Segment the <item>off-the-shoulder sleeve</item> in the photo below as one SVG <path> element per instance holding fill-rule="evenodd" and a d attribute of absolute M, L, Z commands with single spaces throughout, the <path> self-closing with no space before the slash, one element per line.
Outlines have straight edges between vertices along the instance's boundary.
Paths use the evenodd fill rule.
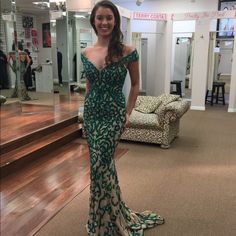
<path fill-rule="evenodd" d="M 139 59 L 139 55 L 136 49 L 134 50 L 123 58 L 123 62 L 125 63 L 134 62 L 132 61 L 137 61 Z"/>
<path fill-rule="evenodd" d="M 85 58 L 82 52 L 81 55 L 81 60 L 83 64 L 85 59 Z"/>

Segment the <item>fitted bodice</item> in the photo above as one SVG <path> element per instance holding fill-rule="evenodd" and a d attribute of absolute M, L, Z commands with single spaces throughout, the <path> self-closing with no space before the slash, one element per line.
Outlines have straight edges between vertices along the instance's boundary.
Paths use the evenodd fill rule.
<path fill-rule="evenodd" d="M 90 89 L 99 89 L 101 86 L 104 90 L 109 89 L 107 90 L 119 89 L 123 90 L 122 89 L 125 79 L 127 73 L 127 69 L 126 67 L 129 62 L 134 61 L 138 59 L 138 54 L 136 50 L 134 50 L 129 54 L 123 57 L 119 60 L 110 64 L 107 65 L 101 69 L 99 69 L 82 54 L 81 55 L 81 59 L 83 63 L 84 67 L 84 71 L 86 75 L 86 77 L 89 81 L 90 85 Z"/>
<path fill-rule="evenodd" d="M 117 61 L 107 65 L 101 69 L 95 68 L 97 67 L 82 54 L 81 53 L 81 58 L 84 68 L 84 72 L 88 80 L 90 85 L 89 90 L 85 98 L 85 105 L 86 111 L 90 110 L 92 112 L 102 116 L 106 112 L 110 113 L 113 110 L 112 107 L 117 106 L 125 108 L 125 98 L 122 92 L 122 90 L 127 73 L 127 64 L 138 59 L 138 54 L 136 49 L 129 54 L 123 57 Z"/>

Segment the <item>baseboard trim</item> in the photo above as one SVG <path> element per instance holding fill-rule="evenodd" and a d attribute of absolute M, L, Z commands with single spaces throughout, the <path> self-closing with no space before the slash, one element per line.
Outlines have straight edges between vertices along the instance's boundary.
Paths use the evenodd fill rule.
<path fill-rule="evenodd" d="M 236 108 L 228 108 L 228 112 L 236 112 Z"/>
<path fill-rule="evenodd" d="M 205 106 L 191 106 L 190 109 L 192 110 L 196 110 L 205 111 Z"/>

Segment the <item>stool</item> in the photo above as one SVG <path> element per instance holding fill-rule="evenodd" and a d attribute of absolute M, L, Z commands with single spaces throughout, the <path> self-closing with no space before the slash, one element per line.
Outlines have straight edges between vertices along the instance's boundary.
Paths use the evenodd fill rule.
<path fill-rule="evenodd" d="M 216 101 L 215 103 L 218 104 L 219 101 L 222 101 L 223 105 L 225 105 L 225 82 L 213 82 L 212 92 L 211 95 L 207 95 L 209 94 L 209 90 L 207 90 L 205 100 L 205 102 L 210 102 L 211 104 L 211 106 L 213 106 L 214 100 L 215 97 Z M 211 100 L 207 100 L 208 98 L 209 96 Z M 220 92 L 220 88 L 221 90 L 221 95 Z"/>
<path fill-rule="evenodd" d="M 172 84 L 170 85 L 175 85 L 176 86 L 176 90 L 170 92 L 171 94 L 175 94 L 180 95 L 181 98 L 182 96 L 182 92 L 181 85 L 182 81 L 180 80 L 176 80 L 169 82 Z"/>

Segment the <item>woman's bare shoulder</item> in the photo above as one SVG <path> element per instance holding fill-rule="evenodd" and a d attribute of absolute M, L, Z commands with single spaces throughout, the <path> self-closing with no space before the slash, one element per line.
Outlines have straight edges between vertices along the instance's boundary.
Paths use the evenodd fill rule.
<path fill-rule="evenodd" d="M 125 43 L 123 50 L 123 55 L 125 56 L 131 53 L 135 50 L 135 47 L 131 45 L 126 45 Z"/>
<path fill-rule="evenodd" d="M 85 57 L 86 56 L 91 53 L 94 49 L 94 48 L 93 44 L 92 46 L 88 46 L 88 47 L 82 49 L 82 53 Z"/>

